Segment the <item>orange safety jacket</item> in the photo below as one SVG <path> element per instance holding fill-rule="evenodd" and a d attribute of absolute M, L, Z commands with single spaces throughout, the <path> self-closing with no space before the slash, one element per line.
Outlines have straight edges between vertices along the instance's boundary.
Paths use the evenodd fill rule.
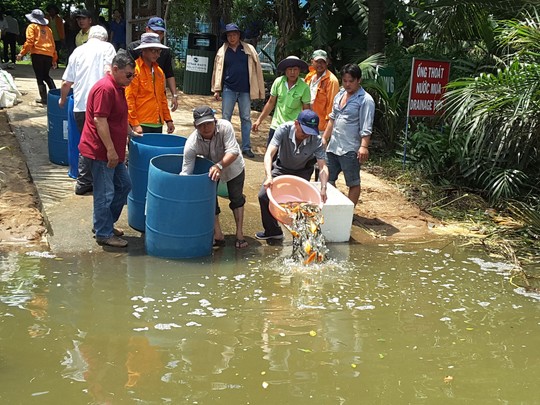
<path fill-rule="evenodd" d="M 53 62 L 57 62 L 58 59 L 52 32 L 48 26 L 34 23 L 30 23 L 26 30 L 26 40 L 19 54 L 24 57 L 27 53 L 34 54 L 40 54 L 53 57 Z"/>
<path fill-rule="evenodd" d="M 52 23 L 56 25 L 56 30 L 58 34 L 59 38 L 58 40 L 63 41 L 65 38 L 64 20 L 58 15 L 54 17 L 52 17 L 48 14 L 46 14 L 46 18 L 49 20 L 49 27 L 52 27 Z"/>
<path fill-rule="evenodd" d="M 165 91 L 165 77 L 164 73 L 157 63 L 152 63 L 152 68 L 145 64 L 141 56 L 135 60 L 135 72 L 136 76 L 125 90 L 128 107 L 128 117 L 129 123 L 132 127 L 147 124 L 162 124 L 168 121 L 172 121 L 171 115 L 169 110 L 167 97 Z"/>
<path fill-rule="evenodd" d="M 329 115 L 332 111 L 333 101 L 340 88 L 338 78 L 330 71 L 326 69 L 326 73 L 322 78 L 319 83 L 316 96 L 311 108 L 312 110 L 316 112 L 319 117 L 319 130 L 324 131 L 327 125 L 329 119 Z M 310 70 L 304 79 L 308 86 L 316 74 L 316 72 L 314 68 L 310 66 Z"/>

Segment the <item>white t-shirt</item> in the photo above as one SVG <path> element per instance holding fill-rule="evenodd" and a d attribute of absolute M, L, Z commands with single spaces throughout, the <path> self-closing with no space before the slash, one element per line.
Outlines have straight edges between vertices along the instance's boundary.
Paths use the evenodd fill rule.
<path fill-rule="evenodd" d="M 220 181 L 226 182 L 237 177 L 244 169 L 245 163 L 238 144 L 232 124 L 228 121 L 223 119 L 218 119 L 216 123 L 216 130 L 214 135 L 211 140 L 207 141 L 195 129 L 189 137 L 184 147 L 184 157 L 181 175 L 189 175 L 193 173 L 194 168 L 197 155 L 201 155 L 215 163 L 220 162 L 226 153 L 231 153 L 238 156 L 233 163 L 223 169 Z"/>
<path fill-rule="evenodd" d="M 106 70 L 109 70 L 116 52 L 114 47 L 111 43 L 100 40 L 96 38 L 90 38 L 86 43 L 76 48 L 69 58 L 67 66 L 62 79 L 73 83 L 74 112 L 82 112 L 86 111 L 86 104 L 88 95 L 90 90 L 97 81 L 104 77 Z"/>
<path fill-rule="evenodd" d="M 311 103 L 313 105 L 315 101 L 317 94 L 318 87 L 320 82 L 327 72 L 325 71 L 321 76 L 316 79 L 315 80 L 315 76 L 313 76 L 309 84 L 310 85 Z"/>

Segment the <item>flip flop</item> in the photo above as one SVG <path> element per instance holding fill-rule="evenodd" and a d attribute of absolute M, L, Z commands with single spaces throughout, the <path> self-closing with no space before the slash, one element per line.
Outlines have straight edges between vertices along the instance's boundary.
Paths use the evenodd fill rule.
<path fill-rule="evenodd" d="M 236 239 L 235 243 L 235 247 L 238 249 L 242 249 L 248 247 L 248 244 L 246 240 L 244 239 Z"/>
<path fill-rule="evenodd" d="M 226 243 L 224 239 L 215 239 L 213 245 L 213 247 L 221 247 L 225 246 Z"/>

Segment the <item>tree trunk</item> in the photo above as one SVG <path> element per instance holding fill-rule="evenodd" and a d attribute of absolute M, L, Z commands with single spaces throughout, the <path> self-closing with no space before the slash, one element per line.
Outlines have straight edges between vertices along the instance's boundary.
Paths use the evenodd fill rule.
<path fill-rule="evenodd" d="M 276 63 L 290 55 L 290 50 L 286 48 L 291 39 L 298 38 L 300 26 L 300 22 L 298 21 L 300 13 L 299 3 L 297 1 L 283 0 L 276 0 L 275 4 L 277 15 L 277 21 L 279 32 L 279 36 L 276 47 L 275 56 Z"/>
<path fill-rule="evenodd" d="M 367 0 L 367 4 L 369 11 L 368 22 L 367 51 L 368 55 L 372 55 L 376 53 L 383 53 L 385 46 L 385 5 L 383 0 Z"/>
<path fill-rule="evenodd" d="M 211 32 L 219 37 L 222 29 L 221 24 L 223 23 L 224 25 L 230 23 L 230 18 L 232 6 L 232 0 L 210 0 L 210 7 L 209 11 L 211 26 Z"/>

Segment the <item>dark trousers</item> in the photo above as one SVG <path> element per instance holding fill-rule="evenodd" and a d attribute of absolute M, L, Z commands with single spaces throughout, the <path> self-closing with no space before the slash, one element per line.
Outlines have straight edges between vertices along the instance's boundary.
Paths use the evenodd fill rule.
<path fill-rule="evenodd" d="M 3 58 L 4 62 L 8 63 L 10 58 L 13 63 L 16 63 L 16 51 L 17 35 L 13 33 L 6 33 L 2 40 L 3 40 Z M 8 52 L 8 47 L 9 49 L 10 52 Z"/>
<path fill-rule="evenodd" d="M 50 56 L 39 54 L 32 54 L 31 57 L 33 70 L 34 70 L 38 86 L 38 87 L 47 84 L 49 90 L 57 88 L 53 80 L 50 76 L 50 71 L 52 67 L 53 58 Z"/>
<path fill-rule="evenodd" d="M 157 127 L 147 126 L 140 124 L 142 125 L 140 125 L 143 130 L 143 133 L 162 133 L 163 127 Z"/>
<path fill-rule="evenodd" d="M 270 212 L 269 207 L 270 202 L 264 186 L 261 186 L 258 197 L 260 207 L 262 224 L 267 236 L 274 236 L 282 234 L 283 232 L 277 221 Z M 309 181 L 313 172 L 313 165 L 308 165 L 304 170 L 293 171 L 278 167 L 274 167 L 272 171 L 272 178 L 282 175 L 295 175 Z"/>
<path fill-rule="evenodd" d="M 59 40 L 57 41 L 53 41 L 55 42 L 55 46 L 58 57 L 58 62 L 60 62 L 61 51 L 63 47 L 62 46 L 63 41 Z"/>
<path fill-rule="evenodd" d="M 84 187 L 93 185 L 93 180 L 91 168 L 92 159 L 83 156 L 79 154 L 78 167 L 77 187 Z M 79 133 L 81 134 L 84 126 L 85 118 L 85 112 L 73 112 Z"/>
<path fill-rule="evenodd" d="M 275 131 L 274 129 L 270 129 L 269 132 L 267 140 L 267 146 L 269 145 L 274 135 Z"/>
<path fill-rule="evenodd" d="M 229 207 L 232 210 L 239 208 L 245 205 L 246 200 L 243 191 L 245 179 L 245 169 L 239 175 L 232 179 L 227 182 L 227 187 L 229 199 L 230 200 Z M 216 197 L 216 210 L 215 212 L 217 216 L 221 211 Z"/>

